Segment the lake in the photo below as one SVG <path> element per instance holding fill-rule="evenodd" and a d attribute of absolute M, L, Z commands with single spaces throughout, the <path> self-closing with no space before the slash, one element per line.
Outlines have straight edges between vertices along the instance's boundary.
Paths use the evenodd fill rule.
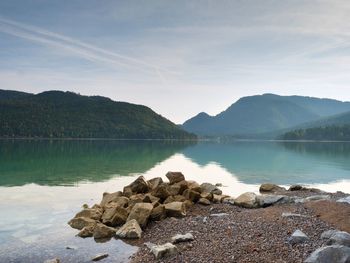
<path fill-rule="evenodd" d="M 103 192 L 116 192 L 140 175 L 150 178 L 165 175 L 167 171 L 182 171 L 187 179 L 201 182 L 222 183 L 224 193 L 236 196 L 247 191 L 257 192 L 260 183 L 271 182 L 286 186 L 299 183 L 332 192 L 339 191 L 350 193 L 350 143 L 282 142 L 229 142 L 225 143 L 209 142 L 141 141 L 63 140 L 0 140 L 0 262 L 39 262 L 58 256 L 65 262 L 88 262 L 95 254 L 107 252 L 110 256 L 102 262 L 126 262 L 128 257 L 136 248 L 120 240 L 114 240 L 104 243 L 96 243 L 92 238 L 82 239 L 74 236 L 78 231 L 70 228 L 66 223 L 85 203 L 89 205 L 100 202 Z"/>

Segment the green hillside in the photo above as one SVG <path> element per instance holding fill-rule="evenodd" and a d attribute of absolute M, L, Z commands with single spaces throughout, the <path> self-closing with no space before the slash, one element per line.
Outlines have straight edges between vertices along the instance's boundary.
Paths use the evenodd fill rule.
<path fill-rule="evenodd" d="M 182 127 L 187 131 L 202 135 L 217 135 L 221 136 L 228 135 L 239 135 L 248 136 L 256 134 L 268 133 L 277 130 L 287 129 L 305 123 L 315 121 L 321 118 L 344 112 L 350 110 L 350 103 L 327 99 L 322 99 L 298 96 L 280 96 L 272 94 L 266 94 L 257 96 L 243 97 L 224 111 L 215 116 L 210 116 L 205 113 L 201 113 L 185 122 Z"/>
<path fill-rule="evenodd" d="M 0 95 L 0 137 L 29 137 L 52 138 L 106 138 L 129 139 L 194 139 L 195 135 L 186 132 L 182 130 L 173 123 L 145 106 L 132 104 L 124 102 L 116 102 L 108 98 L 97 96 L 83 96 L 71 92 L 51 91 L 44 92 L 36 95 L 33 94 L 1 90 Z"/>

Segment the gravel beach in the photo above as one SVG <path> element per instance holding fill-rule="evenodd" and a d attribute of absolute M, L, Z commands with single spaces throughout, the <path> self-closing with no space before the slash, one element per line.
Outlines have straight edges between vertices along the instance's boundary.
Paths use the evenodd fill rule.
<path fill-rule="evenodd" d="M 189 208 L 185 218 L 169 218 L 156 222 L 150 222 L 144 231 L 142 239 L 131 243 L 140 246 L 138 252 L 131 257 L 130 262 L 212 262 L 302 262 L 316 249 L 326 242 L 320 238 L 322 232 L 331 229 L 349 231 L 350 225 L 350 204 L 336 203 L 334 200 L 343 196 L 342 193 L 331 194 L 331 201 L 314 201 L 305 203 L 279 204 L 266 208 L 248 209 L 226 204 L 213 204 L 206 206 L 197 204 Z M 163 244 L 170 241 L 171 237 L 177 234 L 184 234 L 190 232 L 195 237 L 194 241 L 176 244 L 179 252 L 176 256 L 170 257 L 157 261 L 145 243 Z M 291 244 L 288 239 L 294 231 L 299 229 L 308 236 L 309 240 L 299 244 Z M 316 194 L 308 191 L 292 191 L 292 195 L 304 197 Z M 303 216 L 293 216 L 283 217 L 282 214 L 287 212 Z M 220 214 L 214 217 L 213 214 Z"/>

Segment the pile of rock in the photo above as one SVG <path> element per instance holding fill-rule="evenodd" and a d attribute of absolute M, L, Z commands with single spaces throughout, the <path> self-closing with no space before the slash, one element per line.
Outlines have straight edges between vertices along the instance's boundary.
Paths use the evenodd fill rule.
<path fill-rule="evenodd" d="M 142 175 L 129 185 L 124 187 L 123 191 L 119 191 L 114 193 L 104 193 L 100 204 L 95 204 L 90 208 L 86 206 L 83 210 L 76 214 L 77 215 L 67 223 L 72 227 L 79 230 L 78 236 L 83 237 L 93 237 L 97 239 L 109 238 L 115 235 L 120 238 L 135 239 L 141 237 L 142 230 L 150 220 L 161 220 L 167 217 L 182 217 L 186 215 L 186 208 L 196 203 L 204 205 L 209 205 L 213 202 L 222 202 L 226 200 L 231 201 L 231 197 L 222 195 L 222 191 L 214 185 L 208 183 L 204 183 L 200 185 L 194 181 L 187 181 L 181 172 L 168 172 L 166 175 L 170 182 L 164 182 L 160 176 L 147 181 Z"/>

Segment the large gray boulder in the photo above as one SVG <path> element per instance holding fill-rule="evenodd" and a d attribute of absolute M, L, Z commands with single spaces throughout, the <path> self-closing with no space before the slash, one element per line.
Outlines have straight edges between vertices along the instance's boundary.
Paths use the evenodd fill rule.
<path fill-rule="evenodd" d="M 258 196 L 254 193 L 252 192 L 246 192 L 237 197 L 234 201 L 235 205 L 247 208 L 254 208 L 258 206 L 257 197 Z"/>
<path fill-rule="evenodd" d="M 141 238 L 142 232 L 142 230 L 138 223 L 135 219 L 132 219 L 124 224 L 116 233 L 116 236 L 120 238 L 131 239 L 137 239 Z"/>
<path fill-rule="evenodd" d="M 326 231 L 321 234 L 321 238 L 327 240 L 326 244 L 329 245 L 342 245 L 350 247 L 350 234 L 344 231 L 331 230 L 327 230 L 329 231 Z"/>
<path fill-rule="evenodd" d="M 172 256 L 177 254 L 178 252 L 177 247 L 174 245 L 170 243 L 167 243 L 163 245 L 154 245 L 151 247 L 151 251 L 154 255 L 156 259 L 159 259 Z"/>
<path fill-rule="evenodd" d="M 314 251 L 305 261 L 305 263 L 349 263 L 350 261 L 350 248 L 345 246 L 335 245 L 330 246 L 322 247 Z"/>
<path fill-rule="evenodd" d="M 259 195 L 258 197 L 257 195 L 257 200 L 259 207 L 267 207 L 275 204 L 283 200 L 286 197 L 283 195 Z"/>
<path fill-rule="evenodd" d="M 135 204 L 130 213 L 127 219 L 127 221 L 129 221 L 135 219 L 141 227 L 143 227 L 147 225 L 148 219 L 150 216 L 153 209 L 153 205 L 150 203 L 138 203 L 136 204 Z"/>

